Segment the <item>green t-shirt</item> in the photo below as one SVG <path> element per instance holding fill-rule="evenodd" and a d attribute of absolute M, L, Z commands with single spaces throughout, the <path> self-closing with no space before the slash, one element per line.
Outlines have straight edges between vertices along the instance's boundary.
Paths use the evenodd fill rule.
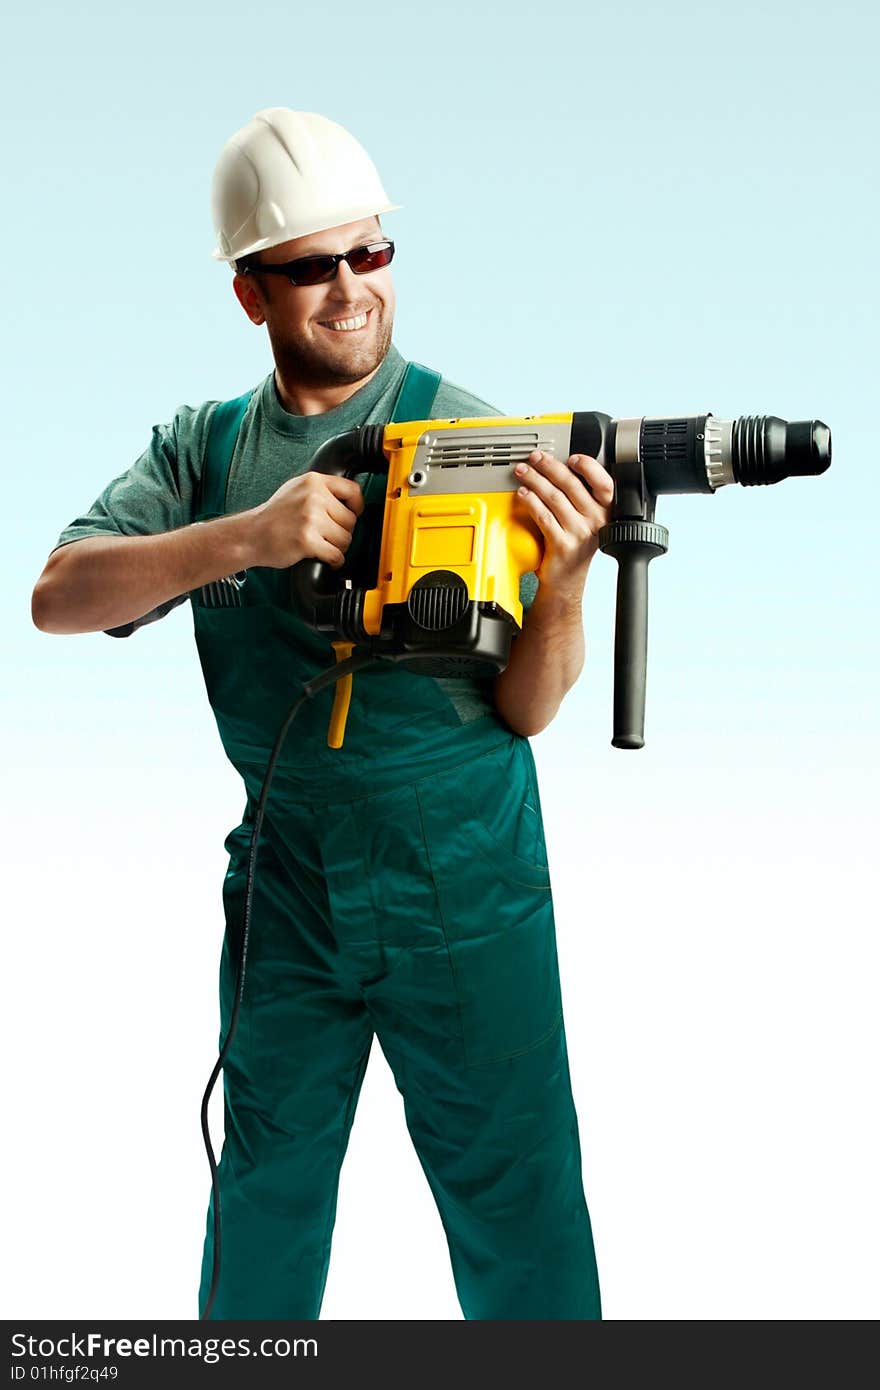
<path fill-rule="evenodd" d="M 392 344 L 377 372 L 366 384 L 338 407 L 318 415 L 295 415 L 285 410 L 278 399 L 273 370 L 254 392 L 241 425 L 230 465 L 226 510 L 229 514 L 247 510 L 267 500 L 285 481 L 306 471 L 317 449 L 329 438 L 365 424 L 388 421 L 408 362 Z M 63 529 L 53 550 L 82 538 L 106 535 L 153 535 L 178 529 L 194 522 L 202 463 L 213 412 L 219 402 L 211 400 L 196 407 L 180 406 L 170 424 L 154 426 L 150 445 L 128 470 L 111 481 L 89 509 Z M 499 416 L 503 413 L 442 377 L 430 416 L 436 419 Z M 467 678 L 438 677 L 464 723 L 487 713 L 488 684 Z M 163 616 L 190 597 L 186 593 L 168 601 L 116 633 L 124 636 Z M 533 573 L 522 577 L 519 594 L 525 610 L 530 607 L 539 584 Z"/>

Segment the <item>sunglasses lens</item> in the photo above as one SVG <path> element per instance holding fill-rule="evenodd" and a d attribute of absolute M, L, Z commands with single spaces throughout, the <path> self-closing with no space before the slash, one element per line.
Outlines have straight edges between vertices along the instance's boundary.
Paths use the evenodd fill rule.
<path fill-rule="evenodd" d="M 331 255 L 317 255 L 297 260 L 291 278 L 292 283 L 299 286 L 312 285 L 326 282 L 334 278 L 336 271 L 336 258 Z M 347 258 L 352 270 L 358 274 L 365 274 L 389 264 L 393 257 L 394 251 L 393 243 L 383 242 L 356 248 L 350 252 Z"/>
<path fill-rule="evenodd" d="M 335 270 L 335 262 L 333 257 L 328 255 L 316 255 L 318 256 L 303 258 L 297 263 L 294 284 L 299 285 L 312 285 L 320 283 L 332 278 Z"/>
<path fill-rule="evenodd" d="M 349 263 L 353 271 L 358 274 L 365 274 L 385 266 L 391 262 L 394 252 L 394 247 L 392 243 L 382 243 L 376 245 L 360 247 L 351 252 L 348 257 Z"/>

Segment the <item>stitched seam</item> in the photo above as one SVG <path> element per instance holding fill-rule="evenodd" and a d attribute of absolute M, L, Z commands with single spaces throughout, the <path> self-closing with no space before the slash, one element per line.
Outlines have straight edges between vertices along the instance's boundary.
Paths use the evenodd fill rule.
<path fill-rule="evenodd" d="M 482 825 L 477 825 L 477 835 L 473 836 L 473 843 L 478 852 L 491 863 L 496 872 L 510 882 L 527 887 L 535 891 L 550 892 L 551 886 L 549 879 L 550 870 L 540 865 L 529 865 L 524 861 L 520 861 L 496 841 L 494 837 Z M 548 881 L 540 881 L 536 882 L 528 878 L 514 876 L 518 874 L 539 874 Z M 489 836 L 492 844 L 488 845 L 480 844 L 479 833 Z M 508 869 L 502 856 L 509 856 L 513 862 Z M 494 844 L 498 844 L 498 850 L 493 849 Z"/>
<path fill-rule="evenodd" d="M 504 742 L 500 742 L 456 764 L 445 764 L 433 772 L 428 773 L 412 782 L 408 782 L 395 786 L 368 791 L 361 796 L 348 799 L 340 799 L 338 803 L 332 800 L 311 803 L 315 808 L 338 804 L 350 805 L 388 793 L 411 788 L 415 789 L 441 773 L 445 774 L 476 761 L 504 746 Z M 261 761 L 257 761 L 243 756 L 241 760 L 247 765 L 265 771 L 265 764 Z M 362 770 L 359 764 L 357 771 Z"/>
<path fill-rule="evenodd" d="M 504 1052 L 488 1058 L 482 1058 L 478 1061 L 470 1061 L 466 1064 L 469 1068 L 488 1064 L 498 1061 L 518 1057 L 532 1051 L 550 1038 L 558 1028 L 562 1017 L 563 1011 L 561 1006 L 550 1028 L 537 1039 L 525 1047 L 509 1052 Z"/>
<path fill-rule="evenodd" d="M 374 895 L 368 866 L 361 837 L 357 826 L 355 823 L 355 833 L 358 843 L 358 848 L 363 866 L 364 880 L 366 884 L 373 916 L 373 924 L 374 928 L 373 937 L 377 940 L 376 932 L 381 929 L 381 920 L 378 913 L 376 901 Z"/>
<path fill-rule="evenodd" d="M 456 1006 L 459 1022 L 459 1033 L 466 1066 L 467 1047 L 465 1039 L 464 1020 L 461 999 L 462 992 L 459 985 L 452 953 L 450 949 L 449 938 L 443 913 L 441 898 L 438 889 L 425 828 L 422 805 L 417 790 L 414 791 L 419 814 L 420 827 L 435 896 L 436 905 L 455 990 Z"/>

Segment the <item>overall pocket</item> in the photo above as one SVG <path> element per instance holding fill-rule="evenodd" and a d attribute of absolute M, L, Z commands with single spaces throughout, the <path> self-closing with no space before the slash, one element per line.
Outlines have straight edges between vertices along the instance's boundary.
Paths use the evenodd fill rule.
<path fill-rule="evenodd" d="M 223 608 L 244 606 L 243 590 L 248 576 L 246 569 L 214 581 L 193 592 L 193 604 L 202 608 Z"/>
<path fill-rule="evenodd" d="M 227 755 L 239 770 L 243 761 L 265 764 L 291 706 L 302 693 L 303 683 L 334 662 L 333 646 L 290 614 L 269 603 L 246 603 L 241 607 L 206 608 L 193 605 L 195 638 L 207 692 Z M 330 695 L 322 701 L 307 701 L 288 731 L 278 762 L 285 766 L 298 765 L 317 741 L 326 743 Z"/>
<path fill-rule="evenodd" d="M 558 1028 L 562 1013 L 552 896 L 543 830 L 527 759 L 523 758 L 518 735 L 509 742 L 455 768 L 415 784 L 425 842 L 458 998 L 466 1065 L 486 1064 L 526 1052 L 544 1042 Z"/>
<path fill-rule="evenodd" d="M 195 638 L 209 701 L 214 712 L 223 744 L 230 758 L 250 749 L 259 759 L 267 743 L 271 747 L 274 732 L 282 721 L 284 710 L 277 692 L 282 658 L 274 635 L 271 609 L 266 605 L 212 608 L 193 605 Z"/>
<path fill-rule="evenodd" d="M 426 801 L 439 809 L 448 808 L 456 828 L 466 835 L 472 850 L 481 852 L 508 881 L 529 887 L 549 889 L 550 874 L 534 765 L 528 740 L 512 734 L 509 739 L 468 761 L 419 783 L 419 789 Z"/>

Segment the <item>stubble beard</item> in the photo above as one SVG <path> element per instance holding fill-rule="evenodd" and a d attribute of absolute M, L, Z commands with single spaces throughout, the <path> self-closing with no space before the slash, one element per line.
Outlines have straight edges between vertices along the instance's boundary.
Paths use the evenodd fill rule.
<path fill-rule="evenodd" d="M 314 336 L 307 341 L 301 338 L 280 339 L 272 337 L 273 355 L 281 377 L 306 387 L 318 388 L 352 384 L 363 379 L 375 371 L 384 359 L 390 347 L 393 325 L 392 320 L 377 308 L 372 313 L 379 315 L 377 324 L 368 328 L 369 340 L 362 343 L 341 344 L 335 352 L 328 331 L 316 326 Z M 326 347 L 319 340 L 325 335 L 329 338 Z M 342 340 L 346 335 L 342 331 L 336 335 Z"/>

